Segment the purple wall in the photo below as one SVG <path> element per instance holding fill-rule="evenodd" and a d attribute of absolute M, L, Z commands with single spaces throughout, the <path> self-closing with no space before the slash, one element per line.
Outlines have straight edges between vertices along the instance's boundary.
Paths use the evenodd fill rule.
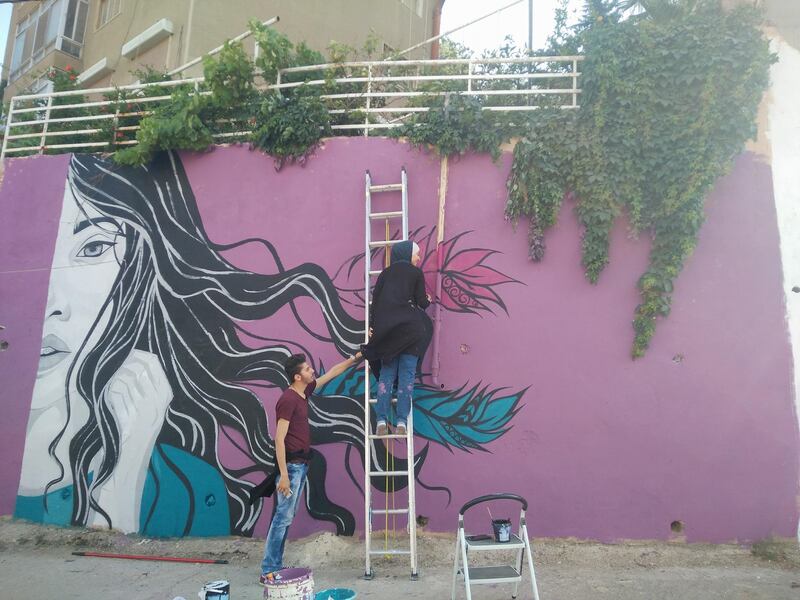
<path fill-rule="evenodd" d="M 46 304 L 50 271 L 65 185 L 67 156 L 29 158 L 6 161 L 0 200 L 0 308 L 0 324 L 6 328 L 0 334 L 0 338 L 8 342 L 8 349 L 0 354 L 0 399 L 3 415 L 0 421 L 0 482 L 0 513 L 7 514 L 13 511 L 18 486 L 26 427 L 41 345 L 43 318 Z"/>
<path fill-rule="evenodd" d="M 448 486 L 453 496 L 417 487 L 418 513 L 430 518 L 430 530 L 453 530 L 460 505 L 477 494 L 511 490 L 529 498 L 531 529 L 535 535 L 605 539 L 669 537 L 671 521 L 684 521 L 688 541 L 753 540 L 772 534 L 794 536 L 798 515 L 798 425 L 793 411 L 791 354 L 785 322 L 778 237 L 769 168 L 747 154 L 711 196 L 698 248 L 677 282 L 671 317 L 660 323 L 648 355 L 634 363 L 630 358 L 633 312 L 638 300 L 635 284 L 647 264 L 648 240 L 631 240 L 623 223 L 613 231 L 610 264 L 595 287 L 585 280 L 580 264 L 580 231 L 571 205 L 563 208 L 558 226 L 548 234 L 546 259 L 538 265 L 527 260 L 525 223 L 516 230 L 502 217 L 510 155 L 495 164 L 486 156 L 466 156 L 450 164 L 445 239 L 461 234 L 459 247 L 497 250 L 484 264 L 517 281 L 493 286 L 507 308 L 467 315 L 443 310 L 440 383 L 449 389 L 478 384 L 525 392 L 508 432 L 479 451 L 448 450 L 432 442 L 422 478 L 428 486 Z M 436 224 L 439 159 L 388 139 L 341 138 L 328 141 L 304 167 L 289 166 L 276 173 L 270 157 L 236 147 L 182 157 L 210 239 L 221 244 L 258 236 L 274 243 L 286 268 L 316 262 L 333 277 L 345 260 L 363 251 L 364 169 L 379 183 L 397 182 L 403 164 L 409 173 L 411 229 Z M 66 156 L 8 161 L 0 201 L 0 320 L 10 349 L 0 355 L 3 406 L 8 406 L 0 432 L 3 455 L 0 513 L 12 512 L 38 352 L 52 250 L 64 183 Z M 331 500 L 350 509 L 363 528 L 363 499 L 343 472 L 344 447 L 323 446 L 330 470 L 327 493 Z M 253 328 L 253 332 L 306 343 L 326 365 L 338 360 L 335 351 L 302 332 L 287 307 Z M 225 254 L 239 268 L 274 273 L 275 263 L 261 247 L 247 245 Z M 331 527 L 300 514 L 294 536 Z M 308 324 L 319 322 L 318 312 L 308 300 L 297 305 Z M 272 424 L 277 393 L 260 393 Z M 255 532 L 264 536 L 269 514 L 265 514 Z M 358 478 L 362 475 L 355 455 L 350 462 Z M 360 286 L 359 273 L 348 284 Z"/>

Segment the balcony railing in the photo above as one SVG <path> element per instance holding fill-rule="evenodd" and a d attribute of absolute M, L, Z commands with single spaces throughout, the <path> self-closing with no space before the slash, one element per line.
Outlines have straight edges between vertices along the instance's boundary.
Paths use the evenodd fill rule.
<path fill-rule="evenodd" d="M 288 90 L 302 85 L 319 88 L 331 116 L 332 130 L 344 135 L 361 134 L 367 136 L 397 127 L 414 114 L 428 111 L 442 96 L 455 95 L 479 97 L 483 102 L 483 110 L 505 112 L 538 110 L 544 106 L 572 109 L 578 108 L 581 91 L 579 84 L 581 56 L 541 56 L 543 57 L 356 62 L 324 64 L 282 69 L 274 82 L 261 82 L 261 89 Z M 171 100 L 171 90 L 177 86 L 189 86 L 194 93 L 208 94 L 202 77 L 155 83 L 17 96 L 11 100 L 1 156 L 74 150 L 87 151 L 110 151 L 117 147 L 136 144 L 132 137 L 139 128 L 139 121 L 153 112 L 154 108 Z M 250 133 L 248 119 L 230 123 L 229 131 L 214 135 L 220 143 L 243 138 Z"/>

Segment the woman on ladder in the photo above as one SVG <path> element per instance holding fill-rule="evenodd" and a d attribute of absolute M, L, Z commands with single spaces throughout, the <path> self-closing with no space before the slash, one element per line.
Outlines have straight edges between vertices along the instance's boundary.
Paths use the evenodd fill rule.
<path fill-rule="evenodd" d="M 390 265 L 381 272 L 374 287 L 370 310 L 371 334 L 369 343 L 363 347 L 363 352 L 378 380 L 377 403 L 376 410 L 377 422 L 376 435 L 387 435 L 392 392 L 397 380 L 397 417 L 396 434 L 405 435 L 418 364 L 426 350 L 432 335 L 432 322 L 424 311 L 430 304 L 430 297 L 426 294 L 423 272 L 418 266 L 420 259 L 418 245 L 411 241 L 401 241 L 392 246 Z"/>

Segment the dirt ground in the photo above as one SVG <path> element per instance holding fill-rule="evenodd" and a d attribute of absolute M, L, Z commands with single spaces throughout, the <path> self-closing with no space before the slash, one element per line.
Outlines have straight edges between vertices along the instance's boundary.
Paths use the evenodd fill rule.
<path fill-rule="evenodd" d="M 194 598 L 204 583 L 221 578 L 231 581 L 231 600 L 262 598 L 263 590 L 257 583 L 264 539 L 212 538 L 157 540 L 99 530 L 49 527 L 1 518 L 0 523 L 0 599 L 24 598 L 34 600 L 75 598 L 85 600 L 116 598 L 151 599 Z M 755 546 L 692 544 L 677 542 L 631 542 L 604 544 L 557 539 L 533 540 L 537 578 L 541 600 L 616 599 L 800 599 L 800 552 L 794 540 L 772 540 Z M 360 598 L 450 598 L 455 540 L 453 535 L 422 533 L 420 537 L 420 580 L 412 582 L 406 557 L 378 558 L 374 561 L 375 579 L 364 582 L 364 548 L 361 540 L 322 534 L 288 542 L 286 564 L 312 567 L 317 590 L 333 587 L 353 588 Z M 75 550 L 140 555 L 224 559 L 230 564 L 212 565 L 81 557 L 72 555 Z M 474 587 L 472 597 L 490 599 L 511 598 L 512 585 Z M 526 576 L 518 598 L 532 598 L 530 583 Z M 466 598 L 463 582 L 459 581 L 455 597 Z"/>

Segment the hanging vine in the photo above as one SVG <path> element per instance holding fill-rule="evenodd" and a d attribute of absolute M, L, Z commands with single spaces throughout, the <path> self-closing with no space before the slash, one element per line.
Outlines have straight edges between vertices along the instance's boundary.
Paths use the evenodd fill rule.
<path fill-rule="evenodd" d="M 609 234 L 617 217 L 625 213 L 633 233 L 651 237 L 650 265 L 638 282 L 641 298 L 634 320 L 633 358 L 643 356 L 652 338 L 658 318 L 669 315 L 674 282 L 695 247 L 704 216 L 704 201 L 715 182 L 731 168 L 734 158 L 743 151 L 746 141 L 754 136 L 757 108 L 768 84 L 769 67 L 775 60 L 761 31 L 761 13 L 751 5 L 724 11 L 717 0 L 649 0 L 646 11 L 626 18 L 626 10 L 637 2 L 588 1 L 584 20 L 559 42 L 585 55 L 581 76 L 581 108 L 577 111 L 542 111 L 532 117 L 528 130 L 517 144 L 508 185 L 507 215 L 513 219 L 529 218 L 530 258 L 541 261 L 545 253 L 544 234 L 554 223 L 566 190 L 575 197 L 577 214 L 583 228 L 582 260 L 588 280 L 595 284 L 608 261 Z"/>

